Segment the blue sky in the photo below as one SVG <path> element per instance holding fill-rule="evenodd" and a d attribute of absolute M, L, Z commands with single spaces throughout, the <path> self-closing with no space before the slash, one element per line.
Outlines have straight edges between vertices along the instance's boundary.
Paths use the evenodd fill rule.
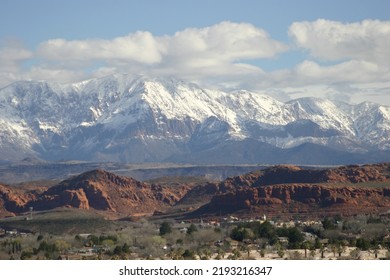
<path fill-rule="evenodd" d="M 65 1 L 45 0 L 1 0 L 0 31 L 0 87 L 17 80 L 30 79 L 65 83 L 122 72 L 161 76 L 173 76 L 213 87 L 227 89 L 244 88 L 268 93 L 283 100 L 305 96 L 318 96 L 354 102 L 369 100 L 390 105 L 390 64 L 389 60 L 390 30 L 389 15 L 390 1 L 382 0 L 359 1 L 257 0 L 208 0 L 187 1 L 169 0 L 162 1 L 86 0 L 69 0 Z"/>
<path fill-rule="evenodd" d="M 315 1 L 311 0 L 204 0 L 191 1 L 179 0 L 138 0 L 69 0 L 65 1 L 51 0 L 1 0 L 3 12 L 0 19 L 1 25 L 0 38 L 19 38 L 32 47 L 44 40 L 55 38 L 77 39 L 94 38 L 112 38 L 140 30 L 149 31 L 156 35 L 170 34 L 189 27 L 206 27 L 223 21 L 248 22 L 265 29 L 276 39 L 287 39 L 287 28 L 293 21 L 311 21 L 320 18 L 346 22 L 360 21 L 364 19 L 378 19 L 385 20 L 389 19 L 390 2 L 386 0 L 372 0 L 368 1 L 342 0 Z"/>

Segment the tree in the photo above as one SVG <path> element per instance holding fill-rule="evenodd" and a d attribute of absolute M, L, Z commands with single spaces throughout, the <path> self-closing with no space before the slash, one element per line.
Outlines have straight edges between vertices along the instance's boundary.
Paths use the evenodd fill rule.
<path fill-rule="evenodd" d="M 335 258 L 336 255 L 337 249 L 337 244 L 331 244 L 331 250 Z"/>
<path fill-rule="evenodd" d="M 62 253 L 69 249 L 72 246 L 69 243 L 63 240 L 60 239 L 55 241 L 55 246 L 60 253 Z"/>
<path fill-rule="evenodd" d="M 327 248 L 323 245 L 321 243 L 321 247 L 319 249 L 321 253 L 321 258 L 323 259 L 324 258 L 324 254 L 327 250 Z"/>
<path fill-rule="evenodd" d="M 364 238 L 358 238 L 356 241 L 356 247 L 363 251 L 365 251 L 369 250 L 371 246 L 370 241 Z"/>
<path fill-rule="evenodd" d="M 361 255 L 361 253 L 359 249 L 356 249 L 350 252 L 350 256 L 351 258 L 356 260 L 359 259 L 360 259 Z"/>
<path fill-rule="evenodd" d="M 241 246 L 240 245 L 240 249 L 242 252 L 246 252 L 247 254 L 248 259 L 250 255 L 250 247 L 248 245 L 244 244 Z"/>
<path fill-rule="evenodd" d="M 105 246 L 106 247 L 113 247 L 115 245 L 114 241 L 110 239 L 107 239 L 103 241 L 101 245 Z"/>
<path fill-rule="evenodd" d="M 217 250 L 217 254 L 215 258 L 215 259 L 220 260 L 220 259 L 224 259 L 226 253 L 225 250 L 221 249 L 223 248 L 218 248 Z"/>
<path fill-rule="evenodd" d="M 177 248 L 176 250 L 172 250 L 170 254 L 169 254 L 172 259 L 175 260 L 181 260 L 183 259 L 183 255 L 185 251 L 183 251 L 185 250 L 181 247 Z"/>
<path fill-rule="evenodd" d="M 203 256 L 201 256 L 201 260 L 206 260 L 210 259 L 210 258 L 212 254 L 211 250 L 207 248 L 203 249 L 202 252 Z"/>
<path fill-rule="evenodd" d="M 341 243 L 340 242 L 337 246 L 337 252 L 339 257 L 341 257 L 342 253 L 344 253 L 346 250 L 345 246 Z"/>
<path fill-rule="evenodd" d="M 121 255 L 123 251 L 122 250 L 123 247 L 118 245 L 114 248 L 113 253 L 115 255 Z"/>
<path fill-rule="evenodd" d="M 279 248 L 277 252 L 277 253 L 280 258 L 284 258 L 283 257 L 285 254 L 285 250 L 284 252 L 283 248 Z"/>
<path fill-rule="evenodd" d="M 160 227 L 159 229 L 159 233 L 161 236 L 172 232 L 172 230 L 171 225 L 167 222 L 163 222 Z"/>
<path fill-rule="evenodd" d="M 192 250 L 186 249 L 182 255 L 182 258 L 186 260 L 192 260 L 196 259 L 195 256 L 194 252 Z"/>
<path fill-rule="evenodd" d="M 187 234 L 191 235 L 192 233 L 198 231 L 197 227 L 193 224 L 192 224 L 188 227 L 187 232 Z"/>
<path fill-rule="evenodd" d="M 100 244 L 99 237 L 95 235 L 89 235 L 87 239 L 88 239 L 88 242 L 89 246 L 98 245 Z"/>
<path fill-rule="evenodd" d="M 234 249 L 233 248 L 232 253 L 233 254 L 229 255 L 228 259 L 236 260 L 240 258 L 241 258 L 241 253 L 238 249 Z"/>
<path fill-rule="evenodd" d="M 124 243 L 123 247 L 122 245 L 122 252 L 127 254 L 131 252 L 130 249 L 129 245 L 127 243 Z"/>
<path fill-rule="evenodd" d="M 335 224 L 330 220 L 330 219 L 326 218 L 322 221 L 322 223 L 324 230 L 331 230 L 336 228 Z"/>
<path fill-rule="evenodd" d="M 28 251 L 22 251 L 20 259 L 23 260 L 31 259 L 32 255 L 32 252 Z"/>
<path fill-rule="evenodd" d="M 311 247 L 310 250 L 310 257 L 314 259 L 314 258 L 316 254 L 316 249 L 313 247 Z"/>
<path fill-rule="evenodd" d="M 266 257 L 265 256 L 265 250 L 264 249 L 260 249 L 259 253 L 262 258 Z"/>
<path fill-rule="evenodd" d="M 380 247 L 378 243 L 377 242 L 373 242 L 376 243 L 372 245 L 372 247 L 375 258 L 376 260 L 378 257 Z"/>
<path fill-rule="evenodd" d="M 248 234 L 248 232 L 246 228 L 236 227 L 234 227 L 230 235 L 230 236 L 232 239 L 240 242 L 247 238 Z"/>
<path fill-rule="evenodd" d="M 307 251 L 310 247 L 310 242 L 306 241 L 305 240 L 302 244 L 302 248 L 304 249 L 304 256 L 306 260 L 307 258 Z"/>
<path fill-rule="evenodd" d="M 375 259 L 379 258 L 378 257 L 379 249 L 380 248 L 376 247 L 373 252 L 375 256 Z"/>
<path fill-rule="evenodd" d="M 288 230 L 288 237 L 289 243 L 293 243 L 291 244 L 302 242 L 304 241 L 304 237 L 300 230 L 298 228 L 294 227 Z"/>
<path fill-rule="evenodd" d="M 166 243 L 166 239 L 161 236 L 152 236 L 149 241 L 150 242 L 152 247 L 157 247 L 158 249 L 158 247 L 162 248 Z"/>
<path fill-rule="evenodd" d="M 176 240 L 176 244 L 179 245 L 183 245 L 183 239 L 180 238 Z"/>
<path fill-rule="evenodd" d="M 277 240 L 277 236 L 275 227 L 268 221 L 265 221 L 265 222 L 261 224 L 257 224 L 254 230 L 256 237 L 261 238 L 268 238 L 271 245 L 275 244 Z"/>

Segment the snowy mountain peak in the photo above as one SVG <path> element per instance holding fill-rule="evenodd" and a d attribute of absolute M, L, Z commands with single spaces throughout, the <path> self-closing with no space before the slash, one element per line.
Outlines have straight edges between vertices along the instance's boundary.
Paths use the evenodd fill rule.
<path fill-rule="evenodd" d="M 226 92 L 201 88 L 195 84 L 173 79 L 153 78 L 138 75 L 116 74 L 73 84 L 61 85 L 35 81 L 14 83 L 0 90 L 0 132 L 0 152 L 4 158 L 13 159 L 23 158 L 30 154 L 47 159 L 119 160 L 132 162 L 174 160 L 183 155 L 192 155 L 212 150 L 217 150 L 225 145 L 236 145 L 245 141 L 285 151 L 306 143 L 310 143 L 333 149 L 352 152 L 379 151 L 390 149 L 390 108 L 372 103 L 365 103 L 354 105 L 316 98 L 303 98 L 283 103 L 265 94 L 242 90 L 231 92 Z"/>

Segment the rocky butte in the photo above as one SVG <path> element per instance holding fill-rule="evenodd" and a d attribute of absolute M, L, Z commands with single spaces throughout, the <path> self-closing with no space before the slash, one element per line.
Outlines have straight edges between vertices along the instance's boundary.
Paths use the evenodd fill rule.
<path fill-rule="evenodd" d="M 97 211 L 107 217 L 112 219 L 136 215 L 151 215 L 157 212 L 163 212 L 173 206 L 194 205 L 199 208 L 189 213 L 189 217 L 212 216 L 231 214 L 247 216 L 253 216 L 265 214 L 282 217 L 289 217 L 299 215 L 307 217 L 333 215 L 338 214 L 347 215 L 375 213 L 387 213 L 390 208 L 390 162 L 381 164 L 344 166 L 328 169 L 301 168 L 296 166 L 286 165 L 280 165 L 238 176 L 216 183 L 211 182 L 195 186 L 185 185 L 170 185 L 149 184 L 101 170 L 93 170 L 63 181 L 54 186 L 36 191 L 23 191 L 15 187 L 0 185 L 0 217 L 16 215 L 27 211 L 31 207 L 38 211 L 60 208 L 75 208 L 90 211 Z"/>
<path fill-rule="evenodd" d="M 333 214 L 351 215 L 361 213 L 386 213 L 390 208 L 390 164 L 384 164 L 357 166 L 347 166 L 331 169 L 304 169 L 294 166 L 276 166 L 263 170 L 227 179 L 220 183 L 208 186 L 209 190 L 213 189 L 215 193 L 209 202 L 196 211 L 192 215 L 213 215 L 233 213 L 245 215 L 265 214 L 283 217 L 295 215 L 310 216 L 323 216 Z M 196 190 L 194 187 L 187 195 Z"/>
<path fill-rule="evenodd" d="M 131 215 L 150 215 L 157 210 L 161 210 L 173 205 L 187 192 L 189 187 L 185 185 L 179 187 L 171 188 L 164 186 L 143 183 L 127 177 L 119 176 L 109 172 L 101 170 L 93 170 L 63 181 L 56 185 L 49 188 L 39 194 L 17 192 L 12 188 L 4 186 L 0 186 L 0 210 L 3 215 L 9 213 L 15 214 L 27 211 L 31 206 L 35 211 L 47 210 L 64 207 L 88 210 L 97 210 L 107 217 L 121 217 Z"/>

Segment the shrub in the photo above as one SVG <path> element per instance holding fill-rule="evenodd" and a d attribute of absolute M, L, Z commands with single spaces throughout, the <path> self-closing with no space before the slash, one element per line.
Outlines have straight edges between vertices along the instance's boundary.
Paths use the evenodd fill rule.
<path fill-rule="evenodd" d="M 159 233 L 160 235 L 164 235 L 172 232 L 172 230 L 171 225 L 167 222 L 163 222 L 160 227 L 159 229 Z"/>

